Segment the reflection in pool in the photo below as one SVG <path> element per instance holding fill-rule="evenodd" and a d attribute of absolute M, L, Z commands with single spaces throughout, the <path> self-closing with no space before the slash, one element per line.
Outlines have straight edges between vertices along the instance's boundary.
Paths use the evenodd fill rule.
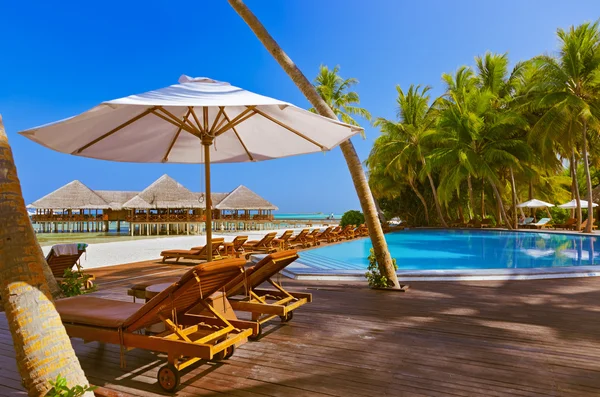
<path fill-rule="evenodd" d="M 399 270 L 477 269 L 498 269 L 529 268 L 595 265 L 600 262 L 600 245 L 596 236 L 546 233 L 468 230 L 410 230 L 388 234 L 386 238 L 392 257 L 396 258 Z M 325 271 L 344 270 L 363 270 L 367 268 L 367 259 L 372 242 L 365 238 L 300 252 L 301 262 L 310 263 L 311 268 L 319 268 Z"/>

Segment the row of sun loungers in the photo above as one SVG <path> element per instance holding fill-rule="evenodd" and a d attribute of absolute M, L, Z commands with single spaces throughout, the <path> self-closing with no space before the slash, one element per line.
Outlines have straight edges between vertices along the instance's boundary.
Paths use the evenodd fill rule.
<path fill-rule="evenodd" d="M 299 257 L 294 249 L 268 254 L 256 264 L 248 267 L 245 259 L 235 258 L 204 263 L 192 267 L 179 278 L 144 304 L 133 302 L 120 301 L 84 295 L 56 301 L 56 307 L 70 337 L 80 338 L 87 342 L 92 341 L 121 345 L 121 366 L 125 366 L 125 351 L 136 348 L 167 354 L 167 363 L 159 369 L 157 377 L 159 385 L 167 392 L 174 392 L 180 384 L 180 371 L 201 360 L 220 361 L 233 356 L 236 346 L 261 337 L 263 323 L 278 317 L 284 322 L 289 322 L 293 316 L 293 311 L 312 300 L 312 294 L 287 291 L 282 285 L 273 280 L 274 276 Z M 235 313 L 250 313 L 250 319 L 239 319 Z M 261 284 L 269 283 L 273 289 L 262 289 Z"/>
<path fill-rule="evenodd" d="M 523 222 L 519 223 L 519 228 L 525 228 L 544 229 L 549 228 L 571 230 L 577 230 L 576 224 L 577 222 L 575 218 L 570 218 L 564 223 L 551 223 L 551 218 L 542 218 L 537 222 L 533 222 L 535 218 L 526 218 Z M 586 219 L 581 223 L 579 231 L 581 231 L 585 229 L 588 223 L 588 219 Z M 597 225 L 593 225 L 593 230 L 597 229 Z"/>
<path fill-rule="evenodd" d="M 253 254 L 266 254 L 286 249 L 299 248 L 307 248 L 312 246 L 319 245 L 323 242 L 330 243 L 368 235 L 368 229 L 363 225 L 356 227 L 349 225 L 345 227 L 329 227 L 323 230 L 317 229 L 312 230 L 304 229 L 294 236 L 292 230 L 286 230 L 278 238 L 276 232 L 268 233 L 260 240 L 248 241 L 248 236 L 237 236 L 231 243 L 225 243 L 224 238 L 212 238 L 212 260 L 218 260 L 230 257 L 239 257 L 244 256 L 248 259 Z M 180 259 L 193 260 L 206 260 L 208 256 L 207 245 L 184 250 L 168 250 L 161 252 L 162 262 L 173 258 L 177 263 Z"/>

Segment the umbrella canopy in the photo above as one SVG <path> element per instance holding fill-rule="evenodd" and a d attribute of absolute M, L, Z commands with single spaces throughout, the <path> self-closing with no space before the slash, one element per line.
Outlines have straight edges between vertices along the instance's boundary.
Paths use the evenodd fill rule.
<path fill-rule="evenodd" d="M 289 103 L 250 92 L 226 83 L 204 78 L 182 76 L 179 84 L 160 89 L 105 102 L 84 113 L 68 119 L 21 132 L 24 136 L 53 150 L 85 157 L 124 162 L 175 163 L 202 163 L 206 161 L 203 151 L 202 139 L 214 140 L 210 153 L 210 163 L 221 163 L 257 161 L 329 150 L 362 130 L 362 129 L 314 114 Z"/>
<path fill-rule="evenodd" d="M 559 208 L 568 209 L 572 209 L 577 208 L 577 201 L 574 199 L 567 203 L 558 206 Z M 586 209 L 588 208 L 588 201 L 584 200 L 580 200 L 580 202 L 581 208 Z M 592 207 L 597 207 L 598 205 L 599 204 L 593 203 L 592 202 Z"/>
<path fill-rule="evenodd" d="M 554 205 L 550 203 L 535 199 L 531 199 L 533 200 L 526 201 L 516 206 L 519 208 L 535 208 L 554 207 Z"/>
<path fill-rule="evenodd" d="M 250 92 L 226 83 L 206 78 L 191 78 L 185 75 L 180 77 L 178 84 L 164 88 L 105 102 L 79 115 L 60 121 L 20 132 L 24 136 L 40 144 L 57 151 L 85 157 L 122 162 L 175 163 L 205 163 L 206 205 L 207 253 L 211 254 L 211 221 L 210 162 L 221 163 L 259 161 L 329 150 L 362 131 L 362 129 L 306 111 L 289 103 Z"/>

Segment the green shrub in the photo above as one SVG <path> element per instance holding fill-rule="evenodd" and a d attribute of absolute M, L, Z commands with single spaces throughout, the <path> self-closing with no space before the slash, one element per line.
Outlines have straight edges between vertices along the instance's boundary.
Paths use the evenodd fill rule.
<path fill-rule="evenodd" d="M 344 227 L 348 225 L 354 225 L 358 226 L 366 222 L 363 213 L 359 211 L 355 210 L 349 210 L 351 211 L 346 211 L 343 215 L 341 219 L 340 226 Z"/>
<path fill-rule="evenodd" d="M 64 273 L 63 278 L 59 281 L 59 285 L 61 289 L 64 296 L 68 297 L 80 295 L 94 291 L 97 287 L 95 286 L 85 289 L 91 276 L 80 271 L 74 271 L 70 269 L 66 269 Z"/>
<path fill-rule="evenodd" d="M 388 280 L 386 276 L 381 274 L 378 265 L 376 257 L 373 248 L 370 249 L 370 254 L 368 258 L 369 263 L 368 270 L 365 274 L 370 287 L 375 288 L 384 288 L 388 287 Z M 399 269 L 396 262 L 396 259 L 391 259 L 395 270 Z"/>
<path fill-rule="evenodd" d="M 46 397 L 78 397 L 83 396 L 86 392 L 93 391 L 98 387 L 94 386 L 82 386 L 78 385 L 70 388 L 68 387 L 66 379 L 60 375 L 58 375 L 55 381 L 50 381 L 51 388 L 46 395 Z"/>

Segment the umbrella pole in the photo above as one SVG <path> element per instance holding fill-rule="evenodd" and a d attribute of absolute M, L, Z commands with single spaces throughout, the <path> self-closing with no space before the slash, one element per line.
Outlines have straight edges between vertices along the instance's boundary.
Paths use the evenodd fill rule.
<path fill-rule="evenodd" d="M 206 244 L 207 252 L 207 262 L 212 262 L 212 205 L 211 194 L 210 171 L 210 145 L 213 143 L 203 139 L 202 143 L 204 147 L 205 169 L 205 193 L 206 197 L 205 201 L 206 209 L 205 207 L 206 219 L 206 236 L 207 240 Z"/>

